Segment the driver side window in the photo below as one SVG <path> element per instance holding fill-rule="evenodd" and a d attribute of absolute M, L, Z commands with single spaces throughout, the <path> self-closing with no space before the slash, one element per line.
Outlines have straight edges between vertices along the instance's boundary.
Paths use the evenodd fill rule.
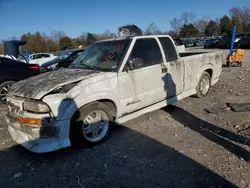
<path fill-rule="evenodd" d="M 140 59 L 143 63 L 142 67 L 145 67 L 153 65 L 162 63 L 163 61 L 159 46 L 157 42 L 154 38 L 148 38 L 144 39 L 137 39 L 130 55 L 129 60 Z"/>

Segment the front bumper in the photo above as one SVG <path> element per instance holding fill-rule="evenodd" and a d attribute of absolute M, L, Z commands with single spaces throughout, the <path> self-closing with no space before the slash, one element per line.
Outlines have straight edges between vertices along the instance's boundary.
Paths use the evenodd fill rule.
<path fill-rule="evenodd" d="M 54 151 L 63 148 L 68 147 L 71 145 L 69 139 L 67 131 L 65 135 L 65 130 L 60 130 L 61 127 L 65 127 L 69 124 L 69 120 L 61 121 L 56 121 L 56 120 L 49 124 L 43 125 L 40 127 L 35 127 L 21 124 L 16 121 L 16 114 L 11 114 L 13 113 L 9 112 L 5 115 L 6 122 L 8 123 L 8 130 L 13 140 L 27 149 L 33 152 L 40 153 L 44 153 Z"/>

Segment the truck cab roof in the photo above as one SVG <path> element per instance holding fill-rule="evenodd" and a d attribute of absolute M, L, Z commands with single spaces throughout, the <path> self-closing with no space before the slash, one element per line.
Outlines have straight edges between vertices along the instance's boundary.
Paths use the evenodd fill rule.
<path fill-rule="evenodd" d="M 134 39 L 147 38 L 154 38 L 163 37 L 167 37 L 172 39 L 172 37 L 168 35 L 142 35 L 138 36 L 133 36 L 121 37 L 110 39 L 104 39 L 96 42 L 114 41 L 123 40 L 127 40 L 125 39 L 130 40 Z"/>

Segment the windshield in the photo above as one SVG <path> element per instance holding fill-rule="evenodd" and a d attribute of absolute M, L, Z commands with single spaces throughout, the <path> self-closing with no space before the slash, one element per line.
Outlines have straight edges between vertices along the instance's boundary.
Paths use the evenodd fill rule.
<path fill-rule="evenodd" d="M 79 55 L 75 61 L 68 67 L 70 68 L 76 68 L 91 69 L 103 71 L 112 71 L 110 72 L 117 71 L 117 70 L 121 63 L 124 57 L 131 40 L 117 40 L 113 41 L 108 41 L 98 42 L 91 45 L 83 52 Z"/>
<path fill-rule="evenodd" d="M 62 52 L 59 56 L 58 55 L 56 59 L 65 59 L 71 55 L 72 53 L 72 51 L 67 51 L 69 52 Z"/>

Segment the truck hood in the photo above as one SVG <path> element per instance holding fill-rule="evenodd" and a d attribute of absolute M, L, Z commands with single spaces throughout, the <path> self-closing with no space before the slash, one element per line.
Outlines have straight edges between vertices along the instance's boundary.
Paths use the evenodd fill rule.
<path fill-rule="evenodd" d="M 57 71 L 49 72 L 20 81 L 12 85 L 9 91 L 10 96 L 11 95 L 18 96 L 26 98 L 35 99 L 40 99 L 52 91 L 61 86 L 80 81 L 84 79 L 88 78 L 98 73 L 98 71 L 81 69 L 62 69 Z"/>

